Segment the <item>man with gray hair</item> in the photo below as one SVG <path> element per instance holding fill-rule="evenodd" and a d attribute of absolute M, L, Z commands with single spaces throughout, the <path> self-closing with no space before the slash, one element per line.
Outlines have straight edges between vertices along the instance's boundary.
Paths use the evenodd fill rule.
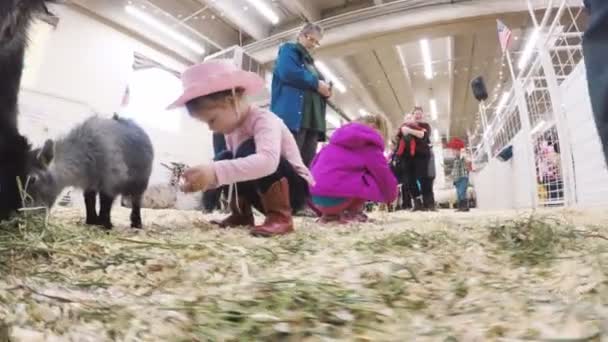
<path fill-rule="evenodd" d="M 311 53 L 319 44 L 323 36 L 323 29 L 315 24 L 307 23 L 300 32 L 296 42 L 290 42 L 283 44 L 280 48 L 274 69 L 271 94 L 271 111 L 280 117 L 295 137 L 305 165 L 309 167 L 316 153 L 318 142 L 326 140 L 326 101 L 332 94 L 331 85 L 325 81 L 323 76 L 316 68 Z"/>

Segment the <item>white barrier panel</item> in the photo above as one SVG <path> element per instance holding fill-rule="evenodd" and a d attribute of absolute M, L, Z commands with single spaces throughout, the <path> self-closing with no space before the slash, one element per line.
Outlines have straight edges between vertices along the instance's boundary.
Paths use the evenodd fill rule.
<path fill-rule="evenodd" d="M 561 86 L 561 92 L 568 95 L 563 97 L 563 108 L 566 114 L 567 125 L 569 129 L 569 135 L 574 165 L 576 201 L 579 206 L 587 206 L 604 205 L 608 204 L 608 169 L 604 160 L 602 150 L 589 99 L 587 81 L 584 63 L 579 63 L 575 70 Z"/>
<path fill-rule="evenodd" d="M 485 210 L 530 208 L 532 205 L 532 197 L 536 194 L 532 191 L 535 185 L 528 176 L 528 162 L 525 153 L 525 140 L 522 132 L 519 132 L 511 142 L 513 146 L 513 158 L 505 162 L 500 161 L 494 157 L 479 173 L 473 173 L 473 179 L 477 196 L 477 203 L 479 208 Z"/>

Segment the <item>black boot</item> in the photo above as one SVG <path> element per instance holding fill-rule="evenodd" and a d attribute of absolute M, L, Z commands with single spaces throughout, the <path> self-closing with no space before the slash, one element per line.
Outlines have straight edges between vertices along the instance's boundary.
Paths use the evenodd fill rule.
<path fill-rule="evenodd" d="M 424 211 L 428 211 L 435 212 L 437 211 L 436 206 L 436 205 L 433 194 L 423 195 L 423 201 Z"/>
<path fill-rule="evenodd" d="M 461 212 L 468 212 L 470 211 L 469 204 L 468 200 L 466 199 L 461 201 Z"/>

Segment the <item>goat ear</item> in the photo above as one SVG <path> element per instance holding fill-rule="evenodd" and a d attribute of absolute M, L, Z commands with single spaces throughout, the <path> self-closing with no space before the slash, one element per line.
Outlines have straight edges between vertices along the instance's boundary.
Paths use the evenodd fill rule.
<path fill-rule="evenodd" d="M 38 160 L 44 165 L 47 166 L 50 164 L 54 157 L 55 151 L 55 144 L 52 140 L 48 139 L 45 143 L 38 156 Z"/>

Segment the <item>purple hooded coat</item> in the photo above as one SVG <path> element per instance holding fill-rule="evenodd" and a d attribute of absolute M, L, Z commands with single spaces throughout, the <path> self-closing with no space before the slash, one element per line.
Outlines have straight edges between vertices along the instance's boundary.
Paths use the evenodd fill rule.
<path fill-rule="evenodd" d="M 345 198 L 357 198 L 375 202 L 387 203 L 395 200 L 397 196 L 398 186 L 396 179 L 389 167 L 388 162 L 384 154 L 384 143 L 379 133 L 370 127 L 357 123 L 350 123 L 336 130 L 331 137 L 329 144 L 318 153 L 311 165 L 311 171 L 316 183 L 311 189 L 311 195 L 318 196 Z"/>

